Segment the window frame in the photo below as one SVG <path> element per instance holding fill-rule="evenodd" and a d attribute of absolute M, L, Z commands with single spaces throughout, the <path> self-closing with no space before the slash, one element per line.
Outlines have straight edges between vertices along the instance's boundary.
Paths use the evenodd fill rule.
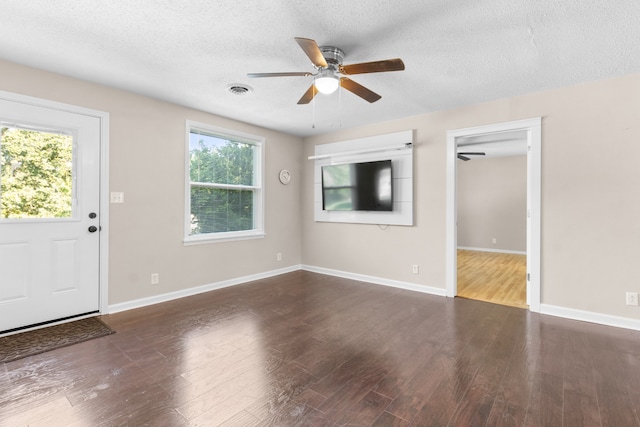
<path fill-rule="evenodd" d="M 266 235 L 264 229 L 264 154 L 265 138 L 260 136 L 237 131 L 187 119 L 185 129 L 185 186 L 183 244 L 189 245 L 262 238 Z M 190 178 L 190 135 L 193 130 L 199 131 L 235 141 L 253 145 L 256 153 L 253 166 L 254 170 L 254 184 L 249 186 L 226 184 L 200 184 L 196 187 L 203 187 L 227 189 L 238 189 L 249 190 L 253 192 L 253 228 L 248 230 L 206 233 L 190 235 L 191 227 L 191 194 L 192 182 Z"/>
<path fill-rule="evenodd" d="M 79 155 L 78 135 L 76 130 L 60 126 L 51 127 L 50 125 L 40 124 L 34 124 L 23 122 L 17 123 L 14 121 L 0 119 L 0 129 L 5 128 L 57 135 L 67 136 L 71 138 L 71 193 L 69 197 L 71 211 L 70 215 L 58 217 L 52 216 L 47 216 L 39 217 L 35 216 L 23 217 L 11 217 L 5 218 L 0 215 L 0 223 L 41 223 L 64 222 L 75 222 L 79 221 L 78 202 L 78 184 L 80 174 L 78 161 Z M 0 205 L 2 201 L 2 184 L 0 181 Z M 2 138 L 0 135 L 0 158 L 2 155 Z"/>

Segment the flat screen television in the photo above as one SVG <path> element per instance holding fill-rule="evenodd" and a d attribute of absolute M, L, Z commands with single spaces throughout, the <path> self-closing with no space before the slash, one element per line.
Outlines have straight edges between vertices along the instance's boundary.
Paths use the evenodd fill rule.
<path fill-rule="evenodd" d="M 323 210 L 330 211 L 392 211 L 393 203 L 392 168 L 392 160 L 384 160 L 380 161 L 331 165 L 322 166 L 322 196 Z"/>

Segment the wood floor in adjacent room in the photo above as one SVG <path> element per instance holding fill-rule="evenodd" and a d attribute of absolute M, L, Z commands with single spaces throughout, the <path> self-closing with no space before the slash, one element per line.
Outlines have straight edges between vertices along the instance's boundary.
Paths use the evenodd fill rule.
<path fill-rule="evenodd" d="M 526 255 L 516 254 L 478 251 L 458 249 L 457 254 L 458 267 L 457 272 L 457 296 L 472 299 L 523 308 L 527 308 L 526 299 Z"/>
<path fill-rule="evenodd" d="M 539 315 L 522 309 L 459 298 L 446 298 L 300 271 L 157 305 L 102 317 L 117 333 L 0 366 L 0 425 L 6 426 L 412 426 L 640 426 L 640 332 Z"/>

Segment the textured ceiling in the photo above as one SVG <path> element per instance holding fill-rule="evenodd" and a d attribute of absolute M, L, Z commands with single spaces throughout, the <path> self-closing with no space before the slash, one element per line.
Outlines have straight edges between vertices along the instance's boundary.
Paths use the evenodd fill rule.
<path fill-rule="evenodd" d="M 281 0 L 258 1 L 198 0 L 3 0 L 0 9 L 0 58 L 143 94 L 216 114 L 297 135 L 305 136 L 408 116 L 640 71 L 640 1 L 636 0 L 526 0 L 381 0 L 323 1 Z M 313 38 L 320 45 L 337 46 L 346 52 L 345 64 L 402 57 L 406 71 L 352 76 L 354 80 L 381 95 L 382 99 L 372 105 L 344 90 L 332 95 L 318 95 L 312 103 L 301 106 L 296 103 L 311 83 L 312 77 L 246 78 L 248 72 L 315 71 L 309 61 L 293 37 Z M 226 89 L 229 84 L 244 84 L 254 88 L 249 95 L 233 95 Z"/>

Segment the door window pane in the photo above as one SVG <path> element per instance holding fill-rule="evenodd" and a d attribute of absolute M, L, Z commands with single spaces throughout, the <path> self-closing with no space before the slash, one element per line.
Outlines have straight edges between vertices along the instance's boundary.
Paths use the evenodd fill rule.
<path fill-rule="evenodd" d="M 0 218 L 72 218 L 73 196 L 73 136 L 67 134 L 47 131 L 33 130 L 10 126 L 0 125 Z"/>

